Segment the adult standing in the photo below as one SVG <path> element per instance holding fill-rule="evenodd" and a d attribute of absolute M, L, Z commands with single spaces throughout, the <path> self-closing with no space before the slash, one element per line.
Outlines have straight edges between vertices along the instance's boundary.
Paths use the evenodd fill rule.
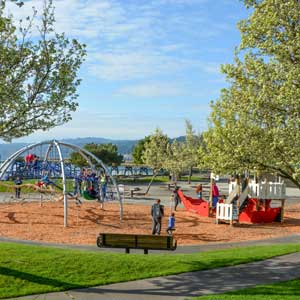
<path fill-rule="evenodd" d="M 152 221 L 153 221 L 152 226 L 152 233 L 153 235 L 156 234 L 160 235 L 161 229 L 161 224 L 162 218 L 164 215 L 164 206 L 160 204 L 161 201 L 162 200 L 158 199 L 155 204 L 152 205 L 151 211 Z"/>

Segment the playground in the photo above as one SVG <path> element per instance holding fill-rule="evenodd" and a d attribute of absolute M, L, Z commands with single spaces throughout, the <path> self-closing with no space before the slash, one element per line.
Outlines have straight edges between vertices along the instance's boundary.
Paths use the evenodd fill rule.
<path fill-rule="evenodd" d="M 118 185 L 107 167 L 90 153 L 76 146 L 52 140 L 32 145 L 20 150 L 11 156 L 1 167 L 0 171 L 2 191 L 0 197 L 0 235 L 7 238 L 55 243 L 95 245 L 97 235 L 101 232 L 131 234 L 151 234 L 152 220 L 150 213 L 152 205 L 156 199 L 161 199 L 165 209 L 165 215 L 162 221 L 162 234 L 166 235 L 168 218 L 174 207 L 173 190 L 168 189 L 168 183 L 154 184 L 148 196 L 142 193 L 135 195 L 130 192 L 134 190 L 143 191 L 147 186 L 143 184 L 131 186 Z M 227 183 L 219 183 L 220 192 L 213 208 L 212 181 L 204 183 L 201 198 L 197 199 L 195 184 L 179 183 L 181 187 L 178 192 L 181 202 L 175 214 L 176 223 L 174 235 L 179 245 L 233 242 L 265 239 L 285 236 L 299 232 L 300 222 L 300 204 L 287 200 L 286 189 L 284 182 L 251 182 L 242 189 L 242 185 L 233 182 Z M 71 151 L 75 151 L 87 161 L 88 168 L 83 169 L 74 167 L 68 160 Z M 297 189 L 289 189 L 289 193 L 293 193 Z M 23 183 L 21 179 L 29 181 L 31 183 Z"/>

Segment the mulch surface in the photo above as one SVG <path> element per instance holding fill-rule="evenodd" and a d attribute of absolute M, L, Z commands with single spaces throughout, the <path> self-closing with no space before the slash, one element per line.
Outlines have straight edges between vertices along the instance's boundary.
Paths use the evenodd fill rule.
<path fill-rule="evenodd" d="M 26 202 L 22 203 L 10 203 L 0 204 L 0 236 L 5 237 L 27 240 L 58 243 L 76 244 L 95 245 L 97 235 L 101 232 L 151 234 L 151 227 L 152 222 L 150 214 L 150 206 L 142 205 L 124 204 L 124 217 L 121 223 L 119 216 L 119 205 L 116 203 L 106 203 L 104 210 L 100 209 L 99 204 L 94 202 L 85 202 L 79 207 L 73 203 L 69 203 L 69 215 L 68 220 L 69 226 L 64 229 L 63 202 L 44 202 L 41 207 L 39 202 Z M 241 224 L 231 227 L 225 224 L 216 225 L 213 218 L 207 218 L 201 217 L 194 213 L 187 212 L 183 209 L 179 209 L 176 213 L 176 230 L 174 234 L 180 245 L 202 244 L 213 242 L 234 242 L 263 239 L 278 237 L 289 235 L 300 231 L 300 204 L 286 207 L 285 216 L 285 222 L 282 224 L 277 223 L 267 224 Z M 170 213 L 170 209 L 166 208 L 166 216 L 163 220 L 163 226 L 162 233 L 164 234 L 167 227 L 167 217 Z"/>

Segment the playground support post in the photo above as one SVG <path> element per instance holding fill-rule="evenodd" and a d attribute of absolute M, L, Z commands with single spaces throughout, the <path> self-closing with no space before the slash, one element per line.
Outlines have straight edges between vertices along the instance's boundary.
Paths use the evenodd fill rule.
<path fill-rule="evenodd" d="M 213 173 L 211 173 L 210 180 L 210 187 L 209 202 L 209 217 L 213 216 L 212 215 L 212 209 L 213 193 L 213 181 L 214 183 Z"/>
<path fill-rule="evenodd" d="M 64 161 L 60 145 L 59 144 L 55 139 L 53 142 L 58 152 L 61 166 L 62 174 L 63 186 L 64 204 L 64 227 L 67 227 L 68 225 L 68 201 L 66 187 L 66 179 L 65 172 Z"/>
<path fill-rule="evenodd" d="M 285 203 L 285 199 L 282 199 L 281 202 L 281 209 L 280 222 L 283 223 L 284 221 L 284 215 Z"/>

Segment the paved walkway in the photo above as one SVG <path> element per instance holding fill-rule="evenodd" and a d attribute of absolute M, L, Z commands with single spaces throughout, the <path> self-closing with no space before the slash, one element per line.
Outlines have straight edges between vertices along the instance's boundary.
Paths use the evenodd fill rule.
<path fill-rule="evenodd" d="M 267 284 L 296 278 L 300 278 L 300 253 L 295 253 L 258 262 L 217 269 L 179 274 L 169 276 L 108 285 L 77 290 L 71 290 L 66 292 L 54 293 L 32 296 L 17 298 L 18 299 L 55 300 L 118 300 L 182 300 L 193 296 L 224 292 L 248 287 L 252 287 L 261 284 Z"/>
<path fill-rule="evenodd" d="M 176 251 L 153 251 L 149 250 L 149 253 L 151 253 L 185 254 L 214 250 L 233 248 L 240 247 L 269 245 L 284 244 L 300 244 L 300 234 L 294 234 L 292 235 L 268 239 L 256 240 L 237 242 L 214 243 L 210 243 L 195 245 L 178 246 Z M 119 252 L 124 253 L 124 249 L 113 249 L 99 248 L 95 245 L 82 245 L 62 244 L 48 243 L 36 241 L 24 240 L 20 240 L 2 237 L 0 237 L 0 242 L 14 242 L 29 245 L 35 245 L 51 247 L 65 249 L 72 249 L 85 251 L 108 252 Z M 143 253 L 143 250 L 137 250 L 131 249 L 130 252 L 133 253 Z"/>

